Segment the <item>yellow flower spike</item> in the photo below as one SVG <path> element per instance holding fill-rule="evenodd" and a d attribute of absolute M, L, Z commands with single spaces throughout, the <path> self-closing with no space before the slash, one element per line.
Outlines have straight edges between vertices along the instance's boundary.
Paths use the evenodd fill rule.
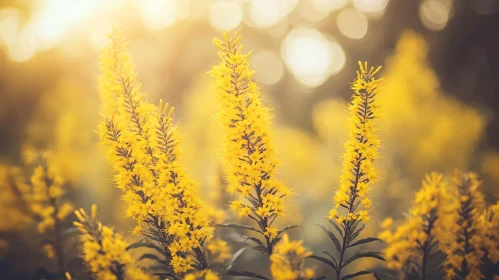
<path fill-rule="evenodd" d="M 270 126 L 271 119 L 270 110 L 262 104 L 260 96 L 260 88 L 252 79 L 254 72 L 250 67 L 248 58 L 251 53 L 242 53 L 241 37 L 235 32 L 231 37 L 226 31 L 222 40 L 214 39 L 214 43 L 219 50 L 218 54 L 222 61 L 218 65 L 214 66 L 210 72 L 214 80 L 214 89 L 219 105 L 218 119 L 222 127 L 224 143 L 224 170 L 227 177 L 228 186 L 227 191 L 239 197 L 236 203 L 231 203 L 231 209 L 241 216 L 246 216 L 257 222 L 262 230 L 258 230 L 264 237 L 268 256 L 272 253 L 273 239 L 277 237 L 277 231 L 272 225 L 276 218 L 284 214 L 284 200 L 290 193 L 286 186 L 275 178 L 276 169 L 278 162 L 275 153 L 274 141 Z"/>
<path fill-rule="evenodd" d="M 469 172 L 455 171 L 452 178 L 454 183 L 449 200 L 444 204 L 446 208 L 445 223 L 442 228 L 439 240 L 441 246 L 441 250 L 448 256 L 444 264 L 447 272 L 446 279 L 454 279 L 457 277 L 461 279 L 472 280 L 484 278 L 480 270 L 483 254 L 482 247 L 485 232 L 481 229 L 480 216 L 484 210 L 484 199 L 479 189 L 481 183 L 475 173 Z"/>
<path fill-rule="evenodd" d="M 270 257 L 271 263 L 271 273 L 274 280 L 304 280 L 313 279 L 315 272 L 311 269 L 304 269 L 303 264 L 306 258 L 313 254 L 302 246 L 303 241 L 290 241 L 287 234 L 283 234 L 282 240 L 276 245 L 274 251 Z"/>
<path fill-rule="evenodd" d="M 372 121 L 379 115 L 376 97 L 379 91 L 379 82 L 373 75 L 380 71 L 381 67 L 369 69 L 367 62 L 363 63 L 358 61 L 359 70 L 356 72 L 357 76 L 351 86 L 353 93 L 349 109 L 351 115 L 349 119 L 349 136 L 345 146 L 345 153 L 343 157 L 343 168 L 338 188 L 333 197 L 334 206 L 328 217 L 331 223 L 336 223 L 335 229 L 338 233 L 333 233 L 324 228 L 330 236 L 340 234 L 341 240 L 335 241 L 339 256 L 339 262 L 331 267 L 336 271 L 336 276 L 339 280 L 346 261 L 345 254 L 351 243 L 353 244 L 363 228 L 357 230 L 359 224 L 367 223 L 370 219 L 369 211 L 373 203 L 367 196 L 370 192 L 371 185 L 377 181 L 378 175 L 373 163 L 379 157 L 378 152 L 380 142 L 376 134 Z M 371 256 L 378 259 L 384 259 L 375 253 Z"/>
<path fill-rule="evenodd" d="M 187 175 L 180 162 L 179 136 L 178 127 L 173 121 L 172 116 L 173 109 L 161 100 L 159 106 L 144 101 L 146 95 L 140 90 L 141 86 L 129 55 L 125 50 L 123 40 L 119 34 L 114 33 L 108 46 L 103 49 L 101 60 L 101 94 L 104 105 L 103 113 L 104 119 L 98 128 L 102 143 L 107 147 L 107 157 L 115 176 L 115 182 L 124 194 L 124 200 L 128 203 L 127 215 L 138 221 L 133 233 L 140 235 L 153 231 L 168 262 L 168 267 L 176 277 L 190 269 L 194 260 L 182 257 L 186 255 L 195 255 L 199 264 L 196 268 L 203 270 L 208 267 L 203 244 L 209 240 L 214 232 L 211 222 L 204 213 L 204 203 L 197 195 L 195 183 Z M 179 242 L 183 246 L 172 248 L 174 242 Z M 113 106 L 113 111 L 109 110 Z"/>
<path fill-rule="evenodd" d="M 88 269 L 96 279 L 106 279 L 143 280 L 150 279 L 150 276 L 136 266 L 135 261 L 127 249 L 130 244 L 125 241 L 121 235 L 110 228 L 102 225 L 96 218 L 97 209 L 95 203 L 92 207 L 92 213 L 96 214 L 85 220 L 81 223 L 75 222 L 81 234 L 80 238 L 80 248 L 83 258 Z M 67 273 L 66 278 L 71 279 L 69 275 Z M 77 212 L 85 212 L 81 210 Z"/>
<path fill-rule="evenodd" d="M 378 237 L 386 242 L 386 246 L 384 250 L 388 268 L 403 270 L 408 272 L 414 269 L 419 269 L 418 273 L 424 280 L 431 273 L 428 260 L 437 252 L 432 249 L 440 236 L 440 231 L 444 222 L 442 218 L 446 215 L 444 204 L 446 203 L 447 197 L 446 183 L 443 179 L 442 174 L 433 172 L 425 176 L 420 190 L 416 195 L 407 219 L 397 226 L 394 232 L 392 232 L 393 219 L 388 218 L 382 222 L 381 227 L 384 231 L 380 233 Z M 414 268 L 414 264 L 417 264 L 417 268 Z"/>

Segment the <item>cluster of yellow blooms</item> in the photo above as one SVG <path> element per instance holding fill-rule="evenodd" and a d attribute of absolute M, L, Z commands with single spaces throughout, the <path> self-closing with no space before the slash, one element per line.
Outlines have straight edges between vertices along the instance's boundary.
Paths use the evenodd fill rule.
<path fill-rule="evenodd" d="M 212 256 L 213 260 L 211 261 L 214 263 L 223 263 L 227 260 L 231 258 L 232 254 L 231 253 L 231 248 L 226 241 L 223 240 L 219 238 L 214 238 L 209 241 L 207 248 L 208 250 Z"/>
<path fill-rule="evenodd" d="M 387 262 L 387 266 L 392 269 L 410 271 L 416 269 L 420 269 L 419 273 L 423 279 L 429 274 L 427 263 L 432 253 L 432 247 L 437 241 L 441 227 L 439 218 L 445 214 L 443 207 L 446 201 L 446 184 L 443 180 L 443 175 L 438 173 L 430 173 L 422 183 L 422 188 L 416 195 L 415 200 L 406 220 L 396 228 L 394 232 L 391 230 L 393 222 L 391 218 L 385 219 L 381 225 L 385 230 L 379 234 L 379 238 L 387 243 L 384 252 L 384 256 Z"/>
<path fill-rule="evenodd" d="M 178 148 L 179 138 L 177 126 L 172 123 L 171 114 L 173 110 L 162 104 L 156 106 L 143 100 L 145 96 L 140 90 L 141 86 L 136 79 L 137 75 L 134 71 L 129 55 L 125 50 L 123 39 L 118 30 L 110 35 L 111 43 L 103 49 L 102 58 L 101 94 L 104 102 L 103 112 L 105 119 L 100 125 L 99 130 L 102 142 L 108 147 L 107 154 L 115 175 L 114 179 L 117 185 L 124 193 L 124 199 L 128 204 L 127 215 L 137 220 L 136 234 L 145 234 L 142 225 L 145 221 L 160 237 L 166 254 L 171 256 L 170 265 L 175 273 L 184 273 L 191 269 L 202 270 L 207 267 L 206 259 L 202 251 L 203 243 L 212 237 L 213 231 L 209 220 L 201 209 L 205 206 L 196 193 L 194 182 L 187 177 L 179 161 L 179 152 Z M 195 255 L 197 260 L 190 256 Z"/>
<path fill-rule="evenodd" d="M 284 214 L 284 198 L 290 197 L 290 190 L 281 182 L 276 179 L 275 172 L 277 161 L 270 125 L 271 117 L 269 109 L 263 106 L 260 97 L 259 87 L 252 79 L 254 72 L 249 66 L 249 53 L 243 55 L 242 48 L 239 44 L 241 37 L 235 34 L 231 37 L 225 32 L 223 41 L 214 38 L 214 43 L 219 49 L 219 56 L 222 62 L 212 68 L 211 73 L 215 80 L 214 87 L 220 109 L 218 116 L 222 126 L 225 150 L 224 157 L 224 166 L 227 177 L 228 189 L 230 193 L 240 195 L 239 199 L 232 202 L 231 207 L 240 217 L 249 217 L 258 223 L 261 231 L 266 236 L 269 252 L 271 253 L 270 243 L 278 234 L 277 228 L 272 226 L 275 218 Z"/>
<path fill-rule="evenodd" d="M 374 75 L 380 71 L 381 67 L 368 69 L 367 62 L 363 65 L 359 61 L 360 71 L 357 71 L 357 77 L 351 86 L 354 92 L 351 103 L 349 107 L 351 114 L 349 121 L 350 131 L 349 137 L 345 145 L 346 152 L 343 158 L 344 162 L 339 188 L 333 198 L 335 205 L 329 214 L 329 220 L 335 220 L 340 224 L 355 220 L 368 221 L 370 217 L 368 212 L 373 202 L 366 196 L 370 189 L 370 185 L 376 182 L 378 175 L 376 170 L 373 166 L 373 161 L 378 158 L 378 150 L 380 142 L 375 134 L 375 129 L 370 121 L 378 116 L 377 110 L 378 106 L 375 100 L 376 95 L 380 89 L 379 84 L 382 79 L 375 80 Z M 358 198 L 365 209 L 357 211 L 356 202 Z M 341 212 L 341 208 L 346 208 L 346 213 Z"/>
<path fill-rule="evenodd" d="M 145 280 L 150 278 L 147 274 L 134 264 L 136 262 L 126 249 L 129 245 L 119 233 L 115 232 L 112 228 L 103 225 L 96 219 L 97 209 L 93 204 L 90 218 L 83 209 L 74 211 L 79 221 L 73 224 L 78 228 L 82 235 L 80 236 L 81 250 L 84 260 L 89 270 L 96 279 L 109 280 L 123 280 L 127 279 L 132 280 Z"/>
<path fill-rule="evenodd" d="M 57 166 L 48 152 L 42 153 L 29 149 L 24 150 L 26 163 L 33 165 L 33 169 L 29 184 L 23 185 L 22 194 L 23 201 L 29 206 L 31 214 L 38 223 L 37 230 L 40 234 L 44 234 L 50 236 L 51 240 L 42 247 L 49 258 L 56 258 L 60 272 L 64 272 L 65 265 L 63 247 L 63 221 L 72 213 L 74 208 L 71 203 L 65 200 L 64 181 Z"/>
<path fill-rule="evenodd" d="M 4 232 L 20 229 L 27 225 L 32 220 L 30 208 L 22 199 L 23 192 L 29 190 L 24 177 L 20 168 L 2 163 L 0 167 L 0 231 Z"/>
<path fill-rule="evenodd" d="M 305 280 L 312 279 L 315 273 L 311 268 L 303 268 L 304 260 L 313 254 L 302 246 L 303 241 L 290 241 L 288 235 L 284 234 L 281 241 L 276 245 L 270 258 L 271 262 L 271 272 L 273 279 L 280 280 Z"/>
<path fill-rule="evenodd" d="M 483 254 L 482 248 L 483 240 L 483 231 L 480 224 L 480 217 L 484 210 L 484 200 L 482 194 L 478 189 L 480 183 L 475 173 L 467 173 L 456 171 L 453 177 L 454 185 L 451 191 L 451 200 L 447 203 L 448 211 L 440 240 L 441 249 L 447 256 L 445 263 L 446 279 L 453 279 L 460 278 L 468 280 L 477 280 L 482 278 L 480 267 Z"/>
<path fill-rule="evenodd" d="M 206 270 L 196 273 L 189 273 L 185 275 L 183 279 L 186 280 L 219 280 L 220 278 L 214 273 L 210 270 Z"/>

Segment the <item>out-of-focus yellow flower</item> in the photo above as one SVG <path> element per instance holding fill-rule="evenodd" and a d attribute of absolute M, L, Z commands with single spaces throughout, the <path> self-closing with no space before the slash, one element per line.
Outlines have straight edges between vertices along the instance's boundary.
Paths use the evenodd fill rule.
<path fill-rule="evenodd" d="M 439 239 L 441 249 L 447 256 L 445 263 L 446 279 L 456 279 L 477 280 L 483 278 L 480 269 L 483 254 L 482 247 L 484 239 L 484 233 L 480 226 L 480 216 L 484 209 L 484 199 L 478 187 L 481 185 L 476 174 L 471 172 L 467 173 L 456 171 L 453 177 L 454 185 L 450 195 L 449 201 L 443 204 L 446 208 L 447 213 L 443 219 L 445 219 Z"/>
<path fill-rule="evenodd" d="M 215 238 L 211 240 L 210 240 L 207 246 L 207 248 L 211 254 L 213 258 L 213 262 L 216 263 L 223 263 L 227 260 L 231 258 L 232 254 L 231 253 L 231 247 L 228 243 L 223 240 L 219 238 Z"/>
<path fill-rule="evenodd" d="M 280 280 L 301 280 L 312 279 L 315 274 L 313 269 L 303 267 L 304 260 L 313 254 L 302 246 L 303 241 L 290 241 L 288 235 L 284 234 L 281 241 L 275 246 L 274 251 L 271 256 L 271 272 L 273 279 Z"/>
<path fill-rule="evenodd" d="M 185 275 L 183 279 L 186 280 L 218 280 L 220 279 L 219 276 L 210 270 L 206 270 L 196 273 L 189 273 Z"/>
<path fill-rule="evenodd" d="M 242 48 L 239 44 L 241 37 L 235 34 L 230 38 L 228 32 L 225 32 L 223 41 L 215 38 L 214 43 L 219 49 L 219 56 L 222 62 L 212 68 L 211 74 L 214 79 L 214 87 L 220 109 L 218 117 L 222 127 L 224 143 L 224 168 L 227 176 L 228 190 L 231 194 L 236 194 L 241 197 L 232 203 L 231 208 L 241 217 L 250 217 L 259 224 L 267 241 L 267 253 L 272 254 L 272 241 L 276 234 L 272 231 L 267 231 L 278 216 L 284 215 L 284 198 L 290 197 L 290 190 L 282 183 L 276 179 L 275 172 L 278 162 L 275 153 L 273 136 L 270 127 L 271 116 L 269 110 L 261 104 L 259 87 L 252 79 L 254 72 L 249 66 L 249 53 L 243 55 Z"/>
<path fill-rule="evenodd" d="M 383 230 L 378 237 L 387 243 L 384 253 L 388 268 L 398 270 L 409 271 L 416 270 L 423 279 L 430 274 L 428 263 L 431 255 L 435 253 L 431 248 L 436 244 L 441 228 L 441 220 L 438 218 L 445 214 L 443 210 L 443 205 L 446 201 L 446 184 L 443 180 L 443 175 L 438 173 L 431 173 L 423 179 L 421 190 L 417 193 L 411 209 L 406 220 L 396 226 L 395 230 L 392 231 L 393 220 L 390 218 L 385 219 L 381 225 Z"/>
<path fill-rule="evenodd" d="M 91 216 L 88 216 L 83 209 L 74 211 L 79 221 L 73 223 L 81 232 L 80 240 L 81 246 L 81 250 L 85 264 L 96 279 L 111 279 L 116 280 L 123 279 L 136 280 L 144 280 L 152 278 L 134 264 L 138 261 L 133 259 L 127 249 L 129 245 L 119 233 L 115 232 L 112 228 L 102 225 L 97 219 L 96 214 L 97 212 L 96 205 L 93 204 Z"/>
<path fill-rule="evenodd" d="M 0 167 L 0 231 L 4 232 L 17 230 L 23 228 L 32 221 L 30 206 L 23 201 L 23 193 L 28 191 L 29 187 L 22 173 L 20 168 L 9 165 L 1 162 Z"/>

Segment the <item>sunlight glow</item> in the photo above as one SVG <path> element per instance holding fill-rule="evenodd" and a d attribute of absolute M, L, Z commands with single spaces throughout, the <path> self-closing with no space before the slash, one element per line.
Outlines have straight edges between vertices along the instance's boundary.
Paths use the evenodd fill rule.
<path fill-rule="evenodd" d="M 147 28 L 154 29 L 163 29 L 171 25 L 176 21 L 177 13 L 177 8 L 175 0 L 140 0 L 141 19 L 144 24 Z"/>
<path fill-rule="evenodd" d="M 452 2 L 449 0 L 426 0 L 421 3 L 419 12 L 421 20 L 425 27 L 431 30 L 436 31 L 442 30 L 446 26 L 450 16 L 452 6 Z"/>
<path fill-rule="evenodd" d="M 337 17 L 337 24 L 339 29 L 342 34 L 349 38 L 354 39 L 362 39 L 366 35 L 368 28 L 368 22 L 366 16 L 362 13 L 353 8 L 348 8 L 341 10 Z"/>
<path fill-rule="evenodd" d="M 209 21 L 212 27 L 219 31 L 231 30 L 237 27 L 241 22 L 243 18 L 243 12 L 241 2 L 237 0 L 232 1 L 228 0 L 218 0 L 209 8 Z"/>
<path fill-rule="evenodd" d="M 275 84 L 280 81 L 283 76 L 284 72 L 284 67 L 281 59 L 278 54 L 270 50 L 264 50 L 253 54 L 250 58 L 252 64 L 255 70 L 255 74 L 257 81 L 268 85 Z"/>
<path fill-rule="evenodd" d="M 306 27 L 296 27 L 289 32 L 284 41 L 281 48 L 281 53 L 288 69 L 299 82 L 309 87 L 316 87 L 322 84 L 332 75 L 336 74 L 344 67 L 346 60 L 345 53 L 339 44 L 333 40 L 328 40 L 323 34 L 312 28 Z"/>

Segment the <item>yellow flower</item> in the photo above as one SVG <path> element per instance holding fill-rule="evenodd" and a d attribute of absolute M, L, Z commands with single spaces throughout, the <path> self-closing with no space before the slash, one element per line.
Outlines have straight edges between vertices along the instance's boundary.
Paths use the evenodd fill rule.
<path fill-rule="evenodd" d="M 192 268 L 193 260 L 182 256 L 187 255 L 194 255 L 200 259 L 201 269 L 205 269 L 208 265 L 204 260 L 203 244 L 211 238 L 214 230 L 205 210 L 204 202 L 198 197 L 194 181 L 189 178 L 180 162 L 179 136 L 178 125 L 174 124 L 172 117 L 173 109 L 161 103 L 157 106 L 144 101 L 146 95 L 140 91 L 141 85 L 138 80 L 129 55 L 125 50 L 125 44 L 118 30 L 110 35 L 110 44 L 103 49 L 101 57 L 101 69 L 100 90 L 104 105 L 103 112 L 104 120 L 98 125 L 102 143 L 107 147 L 107 157 L 115 176 L 115 183 L 124 193 L 123 198 L 128 205 L 127 216 L 134 218 L 138 223 L 133 233 L 142 234 L 152 228 L 161 242 L 164 253 L 170 261 L 169 265 L 174 273 L 183 273 Z M 147 229 L 143 229 L 143 223 L 149 224 Z"/>
<path fill-rule="evenodd" d="M 436 173 L 431 173 L 423 180 L 421 189 L 417 194 L 407 219 L 397 226 L 393 233 L 391 229 L 394 221 L 390 218 L 385 219 L 381 224 L 382 232 L 377 236 L 386 242 L 386 247 L 384 251 L 388 267 L 394 269 L 409 271 L 413 269 L 421 269 L 419 275 L 428 275 L 430 272 L 426 263 L 432 253 L 431 249 L 440 233 L 442 226 L 442 222 L 440 218 L 445 214 L 443 205 L 446 201 L 446 184 L 443 180 L 442 174 Z M 419 265 L 413 268 L 414 264 Z"/>
<path fill-rule="evenodd" d="M 340 180 L 340 186 L 333 198 L 337 214 L 334 215 L 340 223 L 357 219 L 368 221 L 369 217 L 367 210 L 371 207 L 372 203 L 370 199 L 366 197 L 371 185 L 375 183 L 377 178 L 377 172 L 371 163 L 378 158 L 378 150 L 380 142 L 375 134 L 375 130 L 372 124 L 372 120 L 378 116 L 378 105 L 376 102 L 376 96 L 379 92 L 381 78 L 377 80 L 373 77 L 380 71 L 381 67 L 368 69 L 367 64 L 363 65 L 359 62 L 360 69 L 357 73 L 357 77 L 351 86 L 354 92 L 350 106 L 351 116 L 349 120 L 350 131 L 349 138 L 345 145 L 346 152 L 343 157 L 343 171 Z M 353 209 L 357 199 L 361 200 L 364 210 L 360 216 L 353 215 Z"/>
<path fill-rule="evenodd" d="M 231 258 L 232 254 L 231 253 L 231 248 L 228 244 L 228 243 L 219 238 L 215 238 L 211 240 L 210 240 L 207 246 L 207 248 L 212 255 L 215 256 L 214 261 L 216 263 L 223 263 L 227 260 Z"/>
<path fill-rule="evenodd" d="M 471 172 L 467 173 L 456 171 L 453 177 L 454 185 L 448 202 L 444 203 L 447 212 L 440 236 L 439 241 L 441 245 L 441 250 L 448 256 L 445 262 L 446 272 L 446 279 L 455 279 L 456 277 L 468 280 L 475 280 L 482 279 L 482 275 L 480 269 L 483 252 L 481 249 L 484 239 L 484 233 L 481 228 L 480 217 L 484 210 L 484 199 L 478 188 L 481 184 L 476 174 Z"/>
<path fill-rule="evenodd" d="M 96 218 L 96 206 L 92 205 L 92 216 L 88 216 L 83 209 L 74 211 L 79 220 L 73 224 L 81 231 L 80 242 L 80 246 L 84 261 L 87 267 L 96 279 L 114 279 L 145 280 L 151 278 L 145 272 L 135 265 L 136 262 L 127 250 L 127 248 L 130 244 L 126 242 L 122 236 L 111 228 L 102 225 Z"/>
<path fill-rule="evenodd" d="M 306 258 L 313 254 L 302 246 L 303 241 L 290 241 L 288 235 L 284 234 L 281 241 L 275 246 L 274 251 L 271 256 L 271 272 L 273 279 L 280 280 L 301 280 L 312 279 L 315 274 L 313 270 L 303 268 L 303 263 Z"/>
<path fill-rule="evenodd" d="M 227 176 L 228 192 L 245 198 L 245 202 L 240 201 L 237 207 L 231 207 L 240 216 L 249 216 L 260 223 L 260 228 L 270 228 L 276 217 L 284 215 L 284 198 L 289 197 L 290 193 L 287 187 L 275 178 L 276 168 L 278 163 L 275 153 L 274 141 L 270 126 L 271 119 L 270 110 L 262 104 L 260 97 L 260 88 L 253 80 L 254 71 L 250 69 L 249 60 L 250 53 L 242 54 L 242 48 L 239 44 L 241 37 L 236 34 L 230 37 L 226 31 L 223 40 L 216 39 L 212 40 L 219 50 L 220 63 L 212 68 L 211 74 L 214 79 L 214 88 L 220 108 L 218 118 L 222 127 L 224 143 L 224 169 Z M 276 235 L 267 232 L 266 237 L 269 244 Z M 268 253 L 272 253 L 272 245 L 267 248 Z M 256 217 L 251 216 L 254 212 Z"/>

